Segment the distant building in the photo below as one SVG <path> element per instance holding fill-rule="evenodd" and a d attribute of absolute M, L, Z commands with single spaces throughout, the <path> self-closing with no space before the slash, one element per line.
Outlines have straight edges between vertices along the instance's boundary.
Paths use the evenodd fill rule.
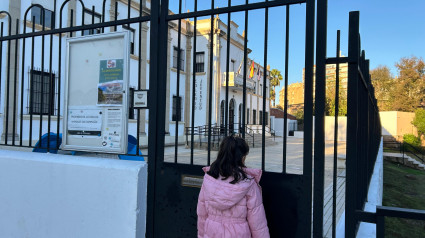
<path fill-rule="evenodd" d="M 295 113 L 299 109 L 304 107 L 304 91 L 305 73 L 305 69 L 303 69 L 302 76 L 302 82 L 299 83 L 295 83 L 288 85 L 288 98 L 287 96 L 288 104 L 288 113 Z M 327 64 L 326 67 L 326 89 L 334 89 L 336 86 L 336 64 Z M 348 75 L 348 64 L 339 64 L 339 81 L 341 93 L 345 93 L 345 95 L 347 91 Z M 285 99 L 285 88 L 282 88 L 279 94 L 279 103 L 283 108 L 285 104 L 284 97 Z M 314 71 L 313 80 L 313 98 L 315 95 L 315 80 L 316 66 L 314 66 L 313 73 Z"/>

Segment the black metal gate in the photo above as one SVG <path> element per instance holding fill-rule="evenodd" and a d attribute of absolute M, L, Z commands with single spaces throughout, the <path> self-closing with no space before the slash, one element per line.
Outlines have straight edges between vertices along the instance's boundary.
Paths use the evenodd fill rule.
<path fill-rule="evenodd" d="M 315 0 L 284 0 L 253 3 L 246 2 L 233 5 L 229 0 L 227 6 L 217 7 L 213 0 L 209 9 L 197 10 L 199 0 L 194 2 L 194 11 L 182 13 L 182 0 L 179 1 L 178 12 L 169 13 L 169 0 L 158 2 L 152 1 L 151 60 L 150 68 L 151 76 L 150 84 L 151 106 L 149 131 L 154 133 L 149 135 L 149 156 L 148 206 L 147 237 L 196 237 L 197 231 L 196 206 L 203 174 L 202 167 L 209 165 L 215 159 L 213 151 L 217 146 L 222 136 L 234 133 L 232 120 L 228 120 L 233 113 L 229 112 L 229 60 L 230 40 L 227 40 L 226 69 L 222 81 L 225 86 L 224 111 L 219 99 L 213 109 L 213 102 L 217 94 L 213 95 L 213 85 L 217 72 L 213 70 L 214 55 L 210 53 L 206 61 L 208 65 L 205 73 L 208 77 L 207 84 L 207 111 L 207 120 L 204 126 L 195 125 L 195 118 L 200 115 L 195 112 L 196 86 L 200 83 L 196 76 L 196 65 L 197 47 L 201 47 L 197 40 L 200 22 L 207 19 L 210 29 L 205 35 L 208 40 L 209 52 L 214 52 L 214 36 L 217 31 L 226 31 L 225 35 L 230 35 L 231 15 L 240 12 L 244 13 L 243 66 L 242 103 L 241 114 L 240 136 L 249 139 L 252 132 L 246 124 L 247 115 L 248 47 L 248 12 L 260 9 L 264 11 L 265 22 L 264 29 L 264 62 L 261 62 L 266 70 L 268 51 L 267 44 L 269 35 L 268 12 L 271 7 L 287 6 L 281 10 L 286 13 L 285 87 L 288 84 L 289 36 L 289 18 L 290 6 L 294 4 L 305 4 L 306 25 L 305 29 L 305 89 L 303 161 L 302 174 L 287 174 L 286 163 L 286 135 L 284 139 L 280 172 L 270 172 L 266 170 L 267 159 L 265 151 L 267 126 L 266 100 L 262 100 L 262 106 L 260 110 L 261 132 L 255 135 L 262 138 L 261 160 L 263 196 L 271 237 L 309 237 L 312 233 L 312 157 L 313 142 L 312 138 L 313 110 L 313 73 L 315 41 Z M 167 123 L 167 85 L 170 78 L 165 69 L 170 56 L 166 56 L 171 50 L 169 26 L 174 25 L 177 29 L 177 43 L 174 41 L 175 62 L 183 62 L 185 56 L 182 52 L 182 31 L 188 31 L 186 19 L 192 19 L 191 30 L 194 38 L 192 48 L 193 73 L 184 79 L 191 81 L 192 88 L 191 103 L 190 125 L 185 124 L 185 129 L 189 153 L 185 158 L 183 149 L 179 144 L 179 123 L 184 124 L 179 116 L 172 126 Z M 318 21 L 317 62 L 325 66 L 326 39 L 326 21 L 327 1 L 318 0 Z M 323 213 L 323 173 L 316 172 L 317 190 L 322 190 L 317 206 L 317 234 L 322 234 Z M 316 126 L 316 166 L 323 171 L 324 155 L 324 136 L 323 128 Z M 183 65 L 176 63 L 174 71 L 177 75 L 174 82 L 177 89 L 174 95 L 180 98 L 182 79 L 181 73 Z M 227 15 L 227 29 L 217 29 L 214 17 L 219 14 Z M 173 152 L 168 153 L 164 137 L 174 134 Z M 262 95 L 267 95 L 266 79 L 269 72 L 264 69 Z M 316 111 L 325 110 L 320 107 L 325 97 L 319 98 L 316 90 Z M 224 112 L 226 115 L 217 116 L 213 124 L 213 110 Z M 196 148 L 202 148 L 203 144 L 207 148 L 202 156 Z M 317 70 L 323 75 L 315 78 L 324 80 L 325 72 Z M 320 124 L 320 116 L 316 115 L 316 125 Z M 284 134 L 287 135 L 286 116 Z M 182 109 L 177 105 L 178 112 Z M 203 160 L 198 159 L 204 155 Z"/>
<path fill-rule="evenodd" d="M 148 188 L 147 237 L 196 237 L 196 205 L 204 166 L 211 165 L 218 144 L 223 136 L 236 133 L 258 145 L 258 167 L 264 171 L 261 183 L 268 223 L 272 237 L 323 237 L 324 171 L 325 143 L 324 138 L 324 128 L 326 60 L 327 0 L 280 0 L 255 2 L 230 0 L 223 6 L 221 1 L 211 0 L 211 7 L 197 10 L 199 1 L 194 0 L 193 12 L 182 12 L 182 0 L 178 0 L 178 10 L 173 13 L 169 11 L 171 0 L 144 1 L 104 0 L 99 7 L 88 8 L 82 0 L 74 1 L 66 0 L 59 4 L 54 0 L 53 14 L 40 5 L 34 3 L 26 10 L 23 21 L 17 20 L 5 11 L 0 11 L 0 16 L 6 16 L 8 27 L 1 23 L 0 50 L 0 81 L 4 83 L 2 97 L 5 97 L 4 126 L 2 145 L 28 147 L 35 147 L 32 134 L 36 127 L 39 140 L 46 131 L 48 146 L 40 145 L 36 146 L 52 152 L 59 149 L 59 138 L 50 138 L 50 131 L 60 135 L 62 110 L 61 88 L 64 76 L 64 38 L 122 30 L 129 30 L 133 35 L 130 49 L 136 66 L 131 69 L 136 79 L 134 89 L 149 89 L 148 131 L 145 127 L 146 112 L 131 107 L 130 120 L 136 120 L 137 156 L 143 134 L 148 133 L 147 154 L 149 169 Z M 286 15 L 285 49 L 282 53 L 285 60 L 285 89 L 288 89 L 288 78 L 290 42 L 289 15 L 293 5 L 305 6 L 305 28 L 292 30 L 305 32 L 304 115 L 304 132 L 302 144 L 302 173 L 296 174 L 287 169 L 287 104 L 284 108 L 284 133 L 281 157 L 277 167 L 270 169 L 271 156 L 266 156 L 266 146 L 269 142 L 268 134 L 274 134 L 269 127 L 268 84 L 268 55 L 277 53 L 268 49 L 268 40 L 273 33 L 269 29 L 269 9 L 279 9 Z M 225 75 L 214 69 L 216 62 L 214 48 L 219 42 L 214 40 L 215 35 L 226 36 L 232 34 L 234 24 L 231 20 L 234 14 L 243 14 L 244 32 L 239 39 L 239 45 L 243 53 L 241 66 L 236 74 L 235 62 L 229 56 L 231 40 L 226 40 L 225 67 Z M 255 68 L 263 68 L 261 87 L 254 87 L 248 76 L 252 59 L 248 59 L 248 35 L 264 38 L 264 60 Z M 248 16 L 255 11 L 264 11 L 264 28 L 262 33 L 248 31 Z M 262 96 L 261 107 L 254 109 L 249 106 L 247 94 L 254 92 Z M 217 84 L 224 88 L 225 99 L 221 101 L 214 89 Z M 205 112 L 203 126 L 196 123 L 201 106 Z M 217 24 L 216 15 L 223 15 L 228 18 L 224 25 Z M 38 82 L 38 100 L 29 94 Z M 143 29 L 149 24 L 149 40 L 144 38 Z M 314 204 L 312 198 L 313 180 L 313 144 L 314 148 Z M 313 143 L 313 106 L 315 110 L 315 139 Z M 190 42 L 182 37 L 183 33 L 193 38 Z M 228 116 L 240 118 L 237 125 Z M 201 98 L 208 101 L 204 105 L 197 104 Z M 174 28 L 177 34 L 171 37 L 170 28 Z M 201 27 L 206 28 L 206 23 L 210 30 L 199 32 Z M 233 101 L 233 114 L 229 109 L 229 103 Z M 230 94 L 239 95 L 240 99 L 232 99 Z M 29 127 L 29 135 L 25 134 L 24 127 Z M 317 69 L 314 83 L 314 63 Z M 50 146 L 51 140 L 56 140 L 56 145 Z M 203 51 L 197 50 L 205 46 L 209 47 Z M 170 76 L 171 72 L 176 77 L 171 81 Z M 68 19 L 63 18 L 68 9 Z M 171 82 L 176 90 L 171 92 Z M 41 81 L 34 82 L 35 75 Z M 39 9 L 39 15 L 32 9 Z M 189 145 L 185 149 L 181 143 Z M 142 52 L 149 50 L 144 57 Z M 20 24 L 24 26 L 20 32 Z M 41 53 L 33 53 L 41 49 Z"/>

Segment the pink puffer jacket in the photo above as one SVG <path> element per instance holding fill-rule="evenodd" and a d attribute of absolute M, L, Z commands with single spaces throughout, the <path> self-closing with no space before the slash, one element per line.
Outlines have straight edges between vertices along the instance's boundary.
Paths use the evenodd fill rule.
<path fill-rule="evenodd" d="M 234 179 L 232 177 L 225 180 L 216 179 L 207 174 L 205 174 L 197 205 L 198 225 L 198 238 L 268 238 L 270 237 L 263 205 L 261 191 L 258 184 L 261 177 L 262 170 L 245 168 L 245 171 L 250 179 L 246 179 L 235 184 L 228 183 Z M 206 167 L 203 171 L 207 172 L 210 167 Z"/>

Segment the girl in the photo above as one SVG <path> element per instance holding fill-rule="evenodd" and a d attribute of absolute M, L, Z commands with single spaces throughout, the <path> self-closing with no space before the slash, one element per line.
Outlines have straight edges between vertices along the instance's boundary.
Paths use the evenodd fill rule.
<path fill-rule="evenodd" d="M 221 238 L 270 238 L 266 219 L 259 182 L 262 171 L 257 169 L 250 169 L 245 167 L 244 162 L 249 151 L 249 147 L 245 141 L 239 137 L 230 136 L 225 138 L 220 145 L 219 152 L 216 160 L 208 167 L 202 168 L 206 173 L 204 177 L 203 183 L 198 200 L 197 210 L 198 220 L 198 238 L 214 237 Z"/>

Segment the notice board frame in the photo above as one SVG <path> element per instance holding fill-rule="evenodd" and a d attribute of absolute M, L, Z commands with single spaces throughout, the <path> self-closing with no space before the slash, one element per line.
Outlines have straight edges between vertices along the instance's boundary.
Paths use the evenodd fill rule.
<path fill-rule="evenodd" d="M 66 41 L 66 52 L 64 102 L 63 139 L 61 149 L 66 150 L 122 154 L 126 154 L 128 146 L 128 108 L 130 56 L 129 33 L 125 31 L 69 38 Z M 117 68 L 121 68 L 115 81 L 107 82 L 107 87 L 103 83 L 108 78 L 104 69 L 105 65 Z M 72 114 L 77 111 L 81 115 L 88 115 L 94 119 L 85 119 L 84 123 L 94 122 L 91 127 L 86 124 L 76 123 Z M 79 131 L 68 130 L 72 127 L 86 128 Z M 115 127 L 110 126 L 115 122 Z M 96 114 L 100 114 L 96 119 Z M 100 129 L 100 133 L 96 130 Z"/>

